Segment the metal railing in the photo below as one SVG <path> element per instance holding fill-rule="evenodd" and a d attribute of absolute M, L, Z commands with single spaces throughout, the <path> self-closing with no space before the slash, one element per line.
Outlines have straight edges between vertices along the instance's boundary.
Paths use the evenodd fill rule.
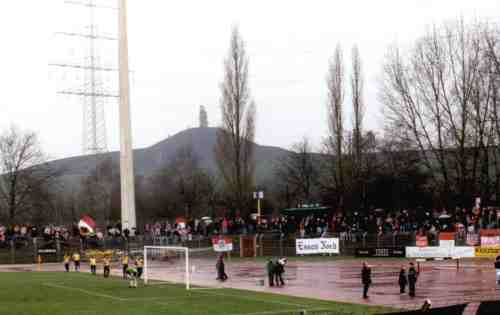
<path fill-rule="evenodd" d="M 11 240 L 7 242 L 0 242 L 0 264 L 12 264 L 35 263 L 40 255 L 44 262 L 61 262 L 64 254 L 79 251 L 84 252 L 89 249 L 123 251 L 139 251 L 146 245 L 165 246 L 184 246 L 192 248 L 204 248 L 212 246 L 211 237 L 196 235 L 183 238 L 176 236 L 157 236 L 141 235 L 126 239 L 122 237 L 110 237 L 98 240 L 74 238 L 70 240 L 45 240 L 41 238 Z M 334 237 L 339 238 L 340 255 L 352 256 L 357 248 L 399 248 L 409 246 L 415 246 L 416 234 L 411 232 L 403 233 L 370 234 L 369 233 L 325 233 L 323 237 Z M 264 233 L 254 234 L 255 240 L 255 256 L 296 256 L 296 251 L 295 239 L 300 237 L 296 234 Z M 455 240 L 457 246 L 472 245 L 471 239 L 478 239 L 477 233 L 455 233 Z M 240 247 L 241 235 L 226 235 L 233 241 L 233 254 L 237 256 L 240 254 Z M 431 235 L 428 241 L 428 246 L 439 246 L 439 233 Z M 310 235 L 303 238 L 310 238 L 319 237 Z"/>

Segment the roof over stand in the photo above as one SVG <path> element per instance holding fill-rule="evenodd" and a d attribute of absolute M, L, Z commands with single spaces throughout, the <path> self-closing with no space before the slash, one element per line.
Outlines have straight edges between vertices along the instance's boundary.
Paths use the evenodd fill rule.
<path fill-rule="evenodd" d="M 305 207 L 295 208 L 283 209 L 279 212 L 283 215 L 292 216 L 298 216 L 319 215 L 328 214 L 332 211 L 330 207 L 319 206 L 315 206 L 313 207 Z"/>

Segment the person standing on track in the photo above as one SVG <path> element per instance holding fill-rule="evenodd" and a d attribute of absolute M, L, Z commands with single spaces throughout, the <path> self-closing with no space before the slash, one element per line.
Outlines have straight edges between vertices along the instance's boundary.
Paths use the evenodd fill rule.
<path fill-rule="evenodd" d="M 402 266 L 401 267 L 399 275 L 399 280 L 398 280 L 400 288 L 400 294 L 404 294 L 405 292 L 405 288 L 407 284 L 408 281 L 405 268 L 406 267 Z"/>
<path fill-rule="evenodd" d="M 228 278 L 227 274 L 225 273 L 224 254 L 220 254 L 217 260 L 216 267 L 217 272 L 217 276 L 216 280 L 222 281 L 226 281 Z"/>
<path fill-rule="evenodd" d="M 496 272 L 496 284 L 499 285 L 500 285 L 500 256 L 497 256 L 494 265 Z"/>
<path fill-rule="evenodd" d="M 126 279 L 127 277 L 127 272 L 129 261 L 129 257 L 127 253 L 124 253 L 123 258 L 122 256 L 123 278 Z"/>
<path fill-rule="evenodd" d="M 276 267 L 275 264 L 272 259 L 270 259 L 267 264 L 266 266 L 268 277 L 269 286 L 272 287 L 274 286 L 274 276 Z"/>
<path fill-rule="evenodd" d="M 274 270 L 276 287 L 277 286 L 284 286 L 283 274 L 285 271 L 285 267 L 287 263 L 287 258 L 281 258 L 276 262 Z"/>
<path fill-rule="evenodd" d="M 65 271 L 68 272 L 70 271 L 70 264 L 71 256 L 67 253 L 66 252 L 63 259 L 64 263 Z"/>
<path fill-rule="evenodd" d="M 90 257 L 89 261 L 91 273 L 94 275 L 96 275 L 97 261 L 95 257 L 93 256 L 91 257 Z"/>
<path fill-rule="evenodd" d="M 368 291 L 370 286 L 372 282 L 371 277 L 371 267 L 365 262 L 363 262 L 362 273 L 361 271 L 361 276 L 363 287 L 363 297 L 364 299 L 368 298 Z"/>
<path fill-rule="evenodd" d="M 110 257 L 106 256 L 105 256 L 103 260 L 104 266 L 104 278 L 108 278 L 110 274 L 110 266 L 111 262 Z"/>
<path fill-rule="evenodd" d="M 81 260 L 80 253 L 76 251 L 75 251 L 72 258 L 73 258 L 74 265 L 75 271 L 79 272 L 80 268 L 80 258 Z"/>
<path fill-rule="evenodd" d="M 415 268 L 413 262 L 410 262 L 410 267 L 408 273 L 409 294 L 410 297 L 415 297 L 415 289 L 418 276 L 418 273 Z"/>

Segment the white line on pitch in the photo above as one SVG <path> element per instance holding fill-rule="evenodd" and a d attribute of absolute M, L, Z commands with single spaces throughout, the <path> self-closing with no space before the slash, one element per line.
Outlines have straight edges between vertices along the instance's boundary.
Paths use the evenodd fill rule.
<path fill-rule="evenodd" d="M 223 294 L 212 292 L 206 290 L 204 291 L 199 291 L 199 293 L 215 295 L 215 296 L 230 297 L 237 299 L 244 299 L 256 302 L 265 303 L 270 303 L 283 305 L 299 307 L 307 307 L 307 305 L 293 303 L 277 301 L 267 300 L 243 296 L 239 296 L 227 294 Z"/>
<path fill-rule="evenodd" d="M 228 289 L 225 287 L 197 287 L 193 288 L 188 289 L 190 290 L 215 290 Z"/>
<path fill-rule="evenodd" d="M 127 301 L 127 299 L 122 298 L 110 295 L 98 293 L 78 288 L 71 287 L 52 283 L 44 283 L 43 285 L 45 286 L 67 290 L 71 290 L 81 292 L 91 296 L 106 298 L 118 301 Z"/>

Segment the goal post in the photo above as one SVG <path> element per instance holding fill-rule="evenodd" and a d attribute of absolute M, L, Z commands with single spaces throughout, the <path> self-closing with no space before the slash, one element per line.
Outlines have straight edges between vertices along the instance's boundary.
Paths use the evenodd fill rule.
<path fill-rule="evenodd" d="M 194 277 L 197 285 L 210 285 L 215 275 L 216 254 L 212 247 L 191 249 L 193 248 L 174 246 L 144 246 L 143 252 L 144 262 L 144 285 L 165 283 L 184 284 L 187 290 L 191 289 L 193 282 Z"/>
<path fill-rule="evenodd" d="M 143 255 L 144 259 L 144 283 L 148 284 L 151 265 L 148 266 L 149 260 L 148 258 L 153 258 L 159 254 L 161 256 L 155 258 L 169 258 L 168 254 L 171 252 L 183 254 L 185 263 L 184 270 L 184 278 L 187 290 L 191 289 L 190 288 L 190 283 L 189 260 L 189 247 L 167 246 L 145 246 Z"/>

